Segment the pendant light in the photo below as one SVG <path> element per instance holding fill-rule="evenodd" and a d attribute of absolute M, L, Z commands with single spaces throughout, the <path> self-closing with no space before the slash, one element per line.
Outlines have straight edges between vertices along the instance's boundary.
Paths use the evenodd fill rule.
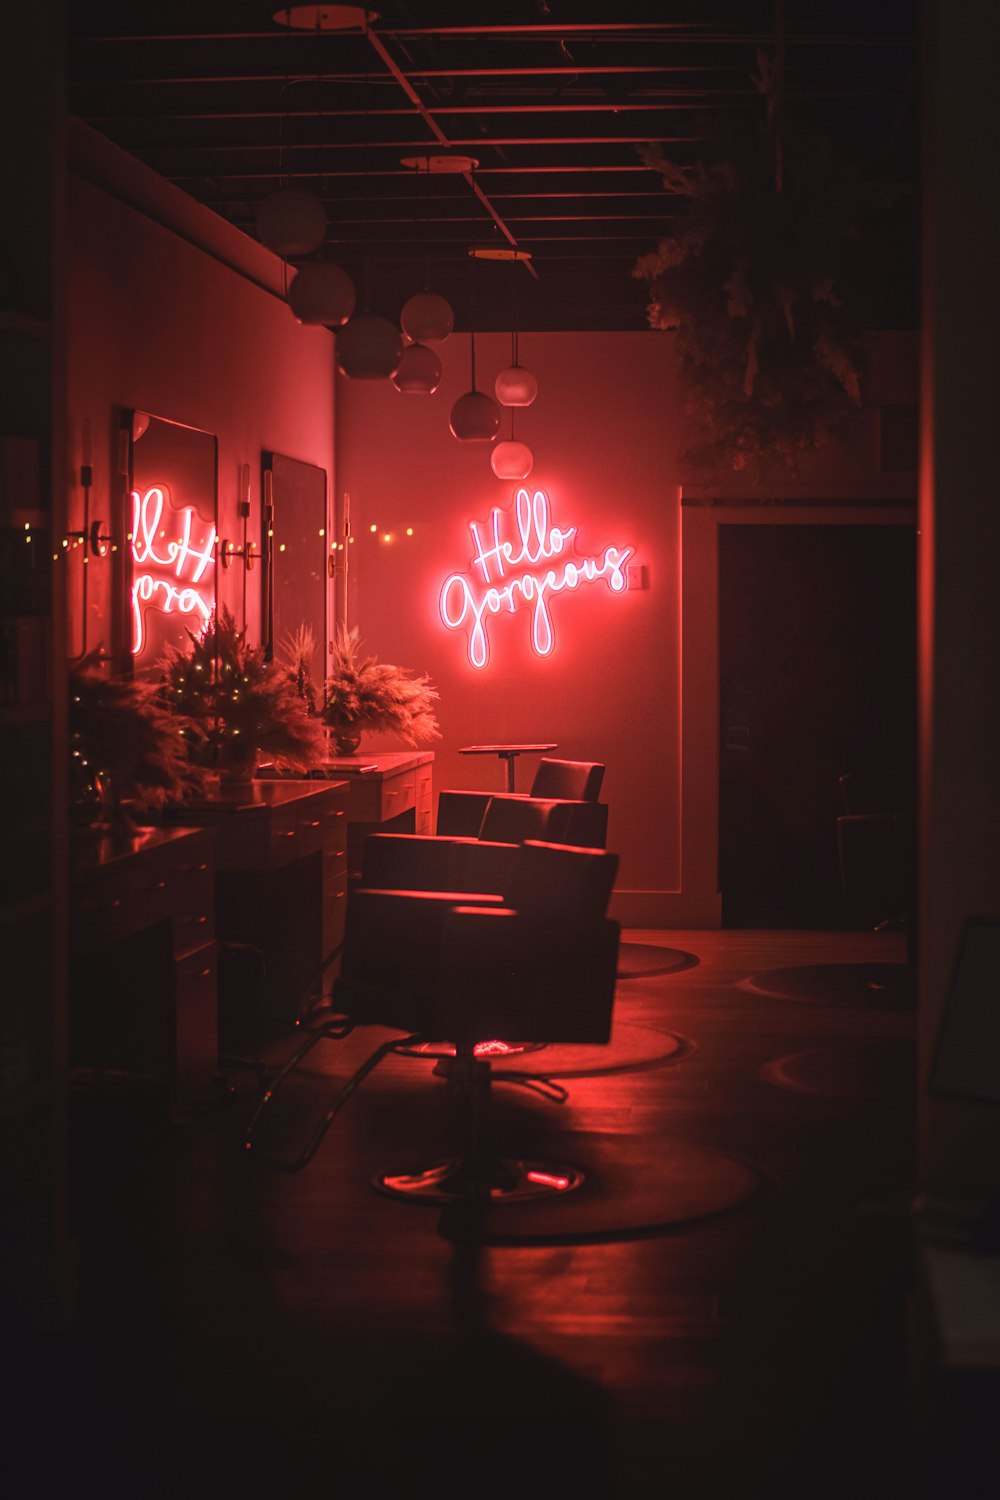
<path fill-rule="evenodd" d="M 341 327 L 348 321 L 355 309 L 356 293 L 353 281 L 340 267 L 330 262 L 317 261 L 304 263 L 291 283 L 288 294 L 289 305 L 298 321 L 305 324 L 320 324 L 335 328 Z"/>
<path fill-rule="evenodd" d="M 300 188 L 284 187 L 268 195 L 256 205 L 255 218 L 258 237 L 265 246 L 284 258 L 310 254 L 324 241 L 327 227 L 327 216 L 322 201 L 315 194 Z"/>
<path fill-rule="evenodd" d="M 511 269 L 511 365 L 499 373 L 495 381 L 495 395 L 501 404 L 508 407 L 526 407 L 531 405 L 537 396 L 538 384 L 536 377 L 520 365 L 516 286 L 517 266 L 518 259 L 529 259 L 529 253 L 513 249 L 509 253 Z"/>
<path fill-rule="evenodd" d="M 464 442 L 493 442 L 499 429 L 501 417 L 500 407 L 488 395 L 475 389 L 475 336 L 473 331 L 470 335 L 471 349 L 471 390 L 456 401 L 452 409 L 450 419 L 450 430 L 455 438 Z"/>
<path fill-rule="evenodd" d="M 400 319 L 403 333 L 415 343 L 424 344 L 429 341 L 445 341 L 454 328 L 454 313 L 452 307 L 442 295 L 425 291 L 411 296 L 402 308 Z"/>
<path fill-rule="evenodd" d="M 337 364 L 342 374 L 351 379 L 377 380 L 390 378 L 398 369 L 404 353 L 401 333 L 388 319 L 369 312 L 364 312 L 353 317 L 337 334 L 336 347 Z"/>
<path fill-rule="evenodd" d="M 531 449 L 524 443 L 516 440 L 514 434 L 514 410 L 510 408 L 510 434 L 509 439 L 496 444 L 491 453 L 491 467 L 496 477 L 503 480 L 523 480 L 529 475 L 533 466 L 533 455 Z"/>
<path fill-rule="evenodd" d="M 397 390 L 404 394 L 433 394 L 439 386 L 442 376 L 442 365 L 436 353 L 421 342 L 414 342 L 405 347 L 399 366 L 391 378 Z"/>

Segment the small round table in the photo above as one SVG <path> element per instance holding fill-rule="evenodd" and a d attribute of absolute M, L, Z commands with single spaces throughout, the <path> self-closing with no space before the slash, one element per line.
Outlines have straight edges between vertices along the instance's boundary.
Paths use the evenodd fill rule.
<path fill-rule="evenodd" d="M 556 749 L 557 745 L 553 743 L 539 744 L 512 743 L 508 744 L 486 744 L 461 747 L 459 753 L 464 755 L 473 754 L 496 754 L 506 765 L 505 790 L 512 793 L 515 789 L 515 760 L 520 753 L 543 753 Z"/>

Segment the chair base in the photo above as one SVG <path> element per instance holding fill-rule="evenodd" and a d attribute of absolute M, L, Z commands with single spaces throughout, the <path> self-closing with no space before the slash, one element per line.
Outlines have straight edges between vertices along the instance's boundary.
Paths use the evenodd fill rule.
<path fill-rule="evenodd" d="M 497 1158 L 485 1167 L 455 1156 L 412 1174 L 378 1173 L 372 1179 L 372 1184 L 379 1193 L 412 1201 L 442 1205 L 462 1201 L 518 1202 L 569 1193 L 582 1185 L 585 1174 L 577 1168 L 544 1161 Z"/>
<path fill-rule="evenodd" d="M 477 1042 L 474 1046 L 472 1055 L 479 1059 L 488 1059 L 544 1050 L 548 1043 L 530 1042 L 513 1043 L 497 1040 Z M 401 1043 L 393 1049 L 398 1055 L 421 1058 L 430 1058 L 447 1061 L 455 1057 L 458 1050 L 453 1042 L 424 1042 L 409 1045 Z M 441 1074 L 445 1073 L 447 1069 L 440 1069 Z"/>

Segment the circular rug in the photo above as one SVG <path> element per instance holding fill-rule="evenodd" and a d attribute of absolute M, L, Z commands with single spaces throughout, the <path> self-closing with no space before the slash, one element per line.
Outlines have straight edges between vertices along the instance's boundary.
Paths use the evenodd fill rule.
<path fill-rule="evenodd" d="M 888 1041 L 840 1044 L 807 1050 L 770 1061 L 760 1071 L 761 1080 L 773 1085 L 827 1099 L 911 1109 L 916 1079 L 916 1042 L 910 1038 Z"/>
<path fill-rule="evenodd" d="M 502 1078 L 506 1072 L 535 1076 L 563 1078 L 651 1068 L 688 1057 L 696 1050 L 694 1043 L 676 1034 L 643 1024 L 619 1021 L 614 1019 L 609 1044 L 550 1044 L 531 1054 L 511 1054 L 509 1058 L 491 1057 L 493 1077 Z"/>
<path fill-rule="evenodd" d="M 913 972 L 906 964 L 849 964 L 821 964 L 790 967 L 761 972 L 739 981 L 737 988 L 752 994 L 783 1000 L 817 1005 L 859 1007 L 875 1010 L 912 1010 L 915 1004 L 915 982 Z"/>
<path fill-rule="evenodd" d="M 750 1167 L 721 1153 L 679 1141 L 657 1142 L 653 1149 L 648 1140 L 626 1135 L 583 1132 L 545 1134 L 545 1157 L 582 1168 L 586 1177 L 574 1193 L 516 1203 L 479 1206 L 461 1203 L 442 1209 L 438 1230 L 446 1239 L 469 1239 L 498 1245 L 613 1237 L 654 1230 L 710 1217 L 745 1203 L 756 1194 L 760 1180 Z"/>
<path fill-rule="evenodd" d="M 619 950 L 617 978 L 626 979 L 671 973 L 698 965 L 700 961 L 697 956 L 685 951 L 643 943 L 621 942 Z"/>

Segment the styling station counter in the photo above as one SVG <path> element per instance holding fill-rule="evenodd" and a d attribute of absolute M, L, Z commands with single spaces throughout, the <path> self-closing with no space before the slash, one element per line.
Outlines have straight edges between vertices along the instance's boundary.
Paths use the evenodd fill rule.
<path fill-rule="evenodd" d="M 317 778 L 343 780 L 347 787 L 348 865 L 352 878 L 360 874 L 361 852 L 364 838 L 371 832 L 409 832 L 427 834 L 432 833 L 432 785 L 433 751 L 412 751 L 367 755 L 361 754 L 341 758 L 331 757 L 321 763 L 311 774 Z"/>
<path fill-rule="evenodd" d="M 290 1031 L 307 991 L 343 938 L 347 884 L 347 788 L 341 781 L 261 780 L 234 786 L 220 784 L 210 797 L 174 810 L 176 819 L 213 829 L 216 842 L 216 925 L 221 946 L 220 1043 L 225 1054 Z"/>
<path fill-rule="evenodd" d="M 92 829 L 73 842 L 70 896 L 71 968 L 69 1021 L 71 1064 L 78 1068 L 145 1076 L 165 1086 L 175 1106 L 199 1100 L 210 1090 L 217 1067 L 217 950 L 215 938 L 214 835 L 208 830 L 143 828 L 128 832 Z"/>

